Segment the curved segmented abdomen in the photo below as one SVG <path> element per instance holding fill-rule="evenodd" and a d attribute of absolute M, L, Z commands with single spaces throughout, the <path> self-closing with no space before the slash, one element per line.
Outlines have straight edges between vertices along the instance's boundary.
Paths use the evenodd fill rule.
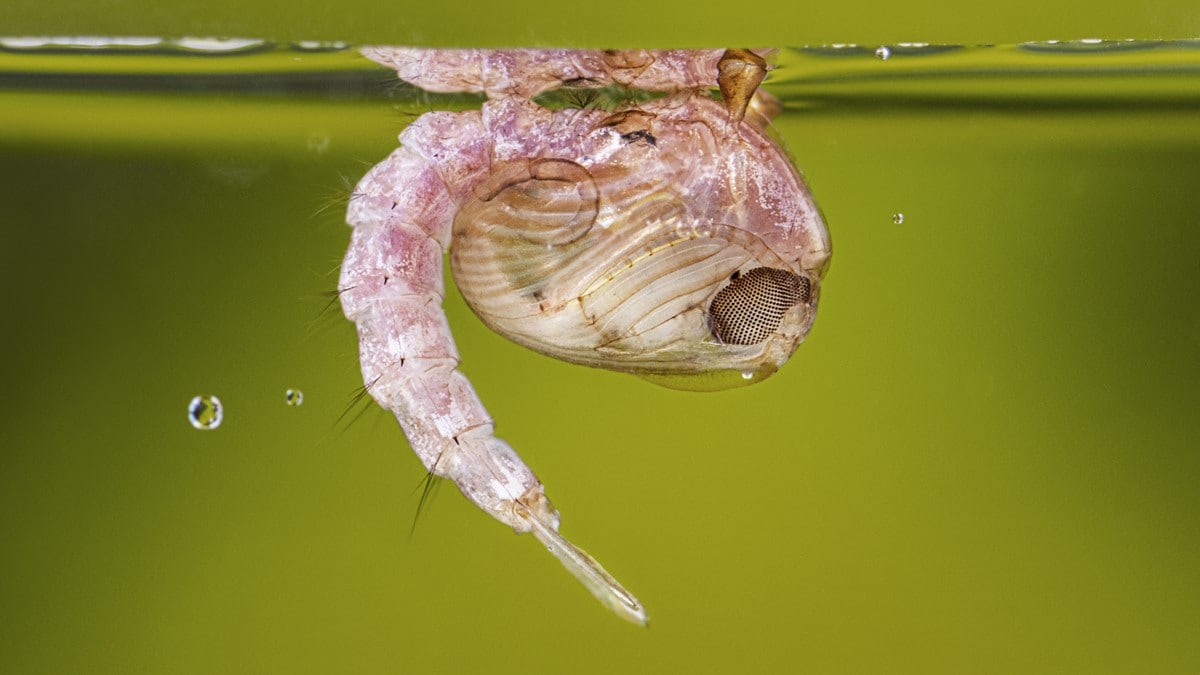
<path fill-rule="evenodd" d="M 422 119 L 401 136 L 411 140 L 374 168 L 359 182 L 348 210 L 348 220 L 355 229 L 341 270 L 340 297 L 346 316 L 357 325 L 363 378 L 374 400 L 396 415 L 413 450 L 432 474 L 451 479 L 474 504 L 520 533 L 530 531 L 603 603 L 628 620 L 644 624 L 647 618 L 639 602 L 593 559 L 558 534 L 559 515 L 545 496 L 541 483 L 508 444 L 493 435 L 492 421 L 464 375 L 457 368 L 459 359 L 442 306 L 444 296 L 442 258 L 448 244 L 455 203 L 439 173 L 448 165 L 434 165 L 421 150 Z"/>
<path fill-rule="evenodd" d="M 529 523 L 513 514 L 513 503 L 522 499 L 531 504 L 542 501 L 541 483 L 506 444 L 492 435 L 492 421 L 464 375 L 457 368 L 459 357 L 442 308 L 443 292 L 442 256 L 449 229 L 446 217 L 453 209 L 449 194 L 433 166 L 413 147 L 405 145 L 371 170 L 358 186 L 348 216 L 355 229 L 341 272 L 341 300 L 346 315 L 358 328 L 362 374 L 373 398 L 397 417 L 414 451 L 431 473 L 452 479 L 468 497 L 489 513 L 519 531 L 528 531 Z"/>

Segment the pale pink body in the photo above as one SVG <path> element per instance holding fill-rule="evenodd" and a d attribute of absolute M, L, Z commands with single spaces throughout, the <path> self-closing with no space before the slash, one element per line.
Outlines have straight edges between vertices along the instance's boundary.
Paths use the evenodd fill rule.
<path fill-rule="evenodd" d="M 730 221 L 729 209 L 762 226 L 755 239 L 785 267 L 819 278 L 828 259 L 828 235 L 797 231 L 797 223 L 820 222 L 816 208 L 783 155 L 751 124 L 733 122 L 718 103 L 692 89 L 716 87 L 720 51 L 612 52 L 562 50 L 460 51 L 373 48 L 363 51 L 368 57 L 396 68 L 403 79 L 431 91 L 484 91 L 490 98 L 480 111 L 425 113 L 400 134 L 401 147 L 369 171 L 356 188 L 346 216 L 355 231 L 340 274 L 341 300 L 346 316 L 358 325 L 362 371 L 370 393 L 381 406 L 395 413 L 413 449 L 430 472 L 450 479 L 479 507 L 519 532 L 533 531 L 593 593 L 625 618 L 644 623 L 645 615 L 639 603 L 596 563 L 557 534 L 559 518 L 535 475 L 506 443 L 494 436 L 491 418 L 458 367 L 459 357 L 443 311 L 443 257 L 451 243 L 455 215 L 465 203 L 475 198 L 495 166 L 536 158 L 567 158 L 590 169 L 610 164 L 635 167 L 644 180 L 686 184 L 689 211 L 676 227 L 703 228 Z M 654 144 L 632 143 L 603 123 L 609 112 L 573 109 L 550 112 L 527 98 L 566 81 L 614 82 L 638 88 L 682 93 L 647 105 L 663 132 Z M 669 159 L 671 143 L 691 144 L 711 153 L 717 164 L 706 174 L 677 175 Z"/>
<path fill-rule="evenodd" d="M 486 93 L 490 97 L 511 95 L 529 98 L 541 92 L 561 86 L 588 80 L 595 84 L 615 83 L 625 87 L 650 91 L 676 91 L 693 88 L 712 88 L 717 86 L 718 64 L 725 50 L 632 50 L 612 51 L 556 49 L 498 50 L 481 49 L 441 50 L 410 48 L 378 47 L 363 50 L 366 57 L 396 69 L 401 79 L 429 91 Z"/>

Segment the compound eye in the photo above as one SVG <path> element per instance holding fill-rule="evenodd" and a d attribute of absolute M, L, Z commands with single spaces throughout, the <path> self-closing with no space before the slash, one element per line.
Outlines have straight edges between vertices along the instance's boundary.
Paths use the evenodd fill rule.
<path fill-rule="evenodd" d="M 795 305 L 809 302 L 811 295 L 811 283 L 808 278 L 785 270 L 761 267 L 734 276 L 732 282 L 716 294 L 709 307 L 709 325 L 713 335 L 720 343 L 736 345 L 750 345 L 763 342 L 778 329 L 786 312 Z"/>

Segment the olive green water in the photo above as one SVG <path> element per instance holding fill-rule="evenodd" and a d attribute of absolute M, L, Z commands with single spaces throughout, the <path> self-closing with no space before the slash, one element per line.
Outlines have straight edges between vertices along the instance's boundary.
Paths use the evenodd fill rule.
<path fill-rule="evenodd" d="M 0 54 L 0 267 L 5 346 L 0 465 L 0 654 L 9 673 L 434 672 L 1192 673 L 1200 669 L 1200 137 L 1200 48 L 1183 44 L 1035 46 L 945 50 L 896 47 L 885 61 L 870 48 L 785 52 L 771 84 L 788 106 L 777 127 L 821 203 L 833 234 L 834 260 L 811 336 L 776 378 L 740 391 L 694 395 L 549 360 L 488 333 L 452 292 L 447 307 L 467 372 L 505 437 L 540 475 L 563 516 L 563 532 L 595 555 L 648 606 L 653 627 L 642 631 L 609 616 L 528 536 L 516 536 L 443 485 L 409 536 L 424 473 L 389 415 L 352 401 L 359 380 L 353 327 L 326 305 L 349 234 L 338 201 L 365 170 L 388 153 L 412 112 L 470 101 L 417 96 L 348 51 L 265 50 L 220 57 L 9 50 Z M 219 429 L 198 432 L 187 421 L 188 400 L 201 393 L 220 396 L 226 415 Z M 286 389 L 304 390 L 303 406 L 287 406 Z"/>

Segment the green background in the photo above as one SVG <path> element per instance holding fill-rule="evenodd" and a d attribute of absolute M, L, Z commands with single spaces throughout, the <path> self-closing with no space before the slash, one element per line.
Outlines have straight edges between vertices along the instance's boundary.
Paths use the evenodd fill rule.
<path fill-rule="evenodd" d="M 835 253 L 813 334 L 776 378 L 750 388 L 717 394 L 686 394 L 542 358 L 487 332 L 452 292 L 446 304 L 467 372 L 505 437 L 537 472 L 563 515 L 563 532 L 594 554 L 647 605 L 653 624 L 643 631 L 610 617 L 529 537 L 516 537 L 444 485 L 409 536 L 424 473 L 388 414 L 352 402 L 359 378 L 352 327 L 326 304 L 349 233 L 333 200 L 393 146 L 404 119 L 387 99 L 97 92 L 12 86 L 0 93 L 0 269 L 5 359 L 0 436 L 0 650 L 6 671 L 27 673 L 398 672 L 634 672 L 1193 673 L 1200 667 L 1200 456 L 1200 304 L 1200 130 L 1197 77 L 1181 66 L 1166 96 L 1149 80 L 1074 79 L 1055 90 L 1078 100 L 1022 99 L 1023 80 L 891 81 L 800 87 L 779 127 L 830 221 Z M 98 4 L 63 19 L 10 2 L 5 32 L 167 33 L 211 32 L 363 40 L 604 42 L 724 42 L 713 22 L 693 33 L 661 21 L 662 7 L 643 6 L 637 20 L 567 26 L 562 12 L 515 11 L 504 30 L 449 5 L 363 11 L 301 5 L 140 11 L 130 2 L 103 16 Z M 1191 6 L 1172 2 L 1108 15 L 1094 5 L 997 8 L 957 17 L 948 5 L 767 9 L 726 26 L 744 43 L 934 39 L 965 41 L 1199 33 Z M 200 392 L 220 395 L 227 417 L 217 431 L 197 432 L 186 423 L 186 402 Z M 284 404 L 289 387 L 305 391 L 303 407 Z M 861 69 L 904 65 L 865 58 Z"/>
<path fill-rule="evenodd" d="M 379 2 L 364 0 L 292 0 L 285 2 L 234 0 L 55 0 L 5 0 L 0 33 L 10 35 L 210 35 L 262 37 L 281 40 L 349 40 L 359 43 L 471 46 L 706 47 L 740 44 L 762 46 L 848 42 L 875 43 L 913 41 L 974 44 L 1091 37 L 1116 38 L 1189 38 L 1200 35 L 1200 13 L 1192 0 L 1145 0 L 1137 3 L 1112 0 L 1013 0 L 1006 2 L 970 3 L 959 0 L 811 2 L 653 2 L 630 0 L 578 3 L 517 0 L 489 3 L 433 2 Z"/>

